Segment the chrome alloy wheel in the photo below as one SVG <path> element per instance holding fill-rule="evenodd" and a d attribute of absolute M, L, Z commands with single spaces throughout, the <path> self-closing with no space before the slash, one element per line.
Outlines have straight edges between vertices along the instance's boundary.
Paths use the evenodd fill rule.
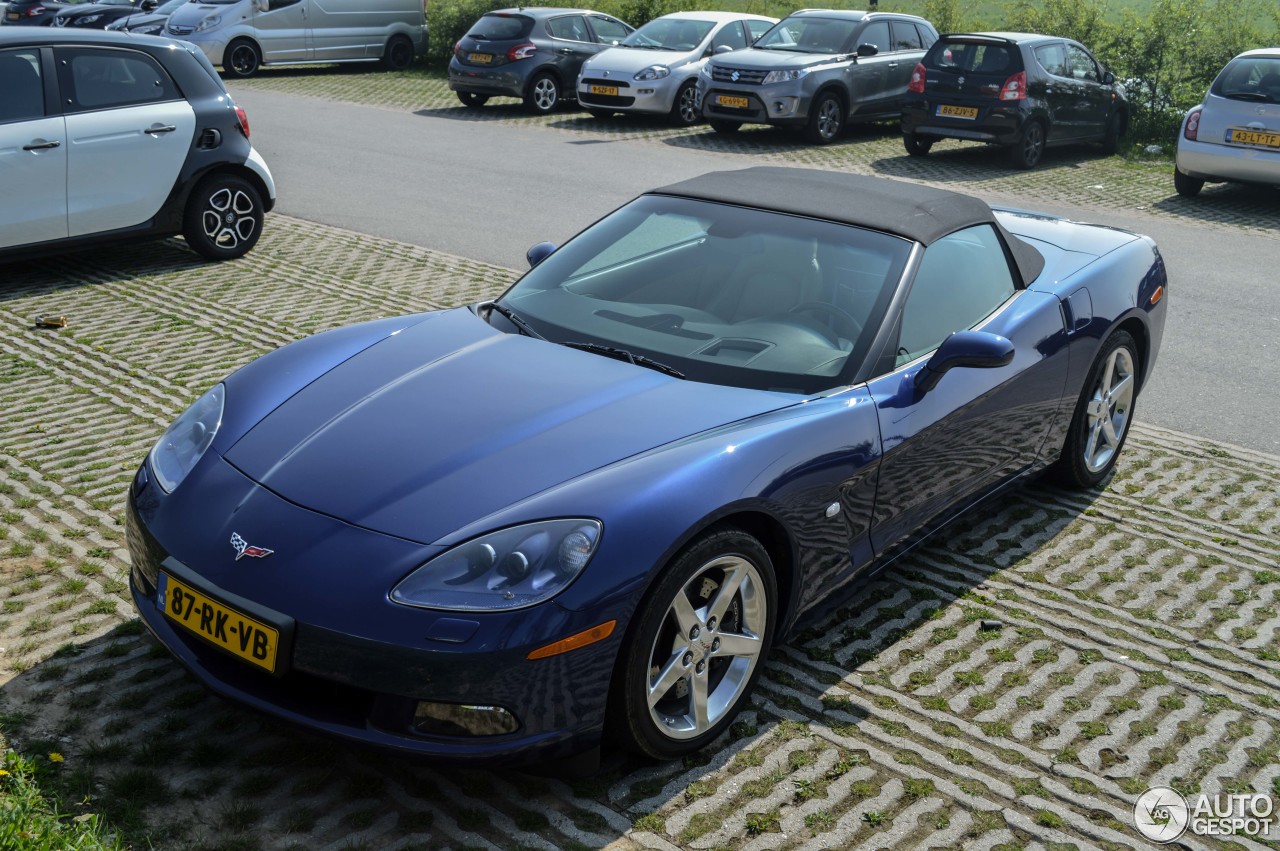
<path fill-rule="evenodd" d="M 253 236 L 257 224 L 253 199 L 243 191 L 222 187 L 209 197 L 202 213 L 202 229 L 211 242 L 221 249 L 233 249 Z"/>
<path fill-rule="evenodd" d="M 707 732 L 731 710 L 747 686 L 762 653 L 768 603 L 761 574 L 755 565 L 737 555 L 715 557 L 697 570 L 674 597 L 650 651 L 646 696 L 650 716 L 657 730 L 673 740 L 688 740 Z"/>
<path fill-rule="evenodd" d="M 539 111 L 548 112 L 556 107 L 559 95 L 558 87 L 552 79 L 544 76 L 535 82 L 532 92 L 534 103 Z"/>
<path fill-rule="evenodd" d="M 679 91 L 677 104 L 678 112 L 681 123 L 688 125 L 696 124 L 701 119 L 701 112 L 698 107 L 696 86 L 686 86 Z"/>
<path fill-rule="evenodd" d="M 1129 423 L 1135 388 L 1135 376 L 1133 357 L 1128 348 L 1121 346 L 1110 353 L 1085 410 L 1087 438 L 1085 442 L 1083 462 L 1090 473 L 1097 473 L 1109 465 L 1120 447 Z"/>

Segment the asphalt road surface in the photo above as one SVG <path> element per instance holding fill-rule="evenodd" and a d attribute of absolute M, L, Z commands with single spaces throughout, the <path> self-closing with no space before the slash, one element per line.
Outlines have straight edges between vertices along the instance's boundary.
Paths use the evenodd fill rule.
<path fill-rule="evenodd" d="M 237 91 L 235 97 L 252 118 L 254 144 L 268 161 L 279 187 L 281 213 L 520 269 L 528 246 L 546 239 L 559 244 L 601 216 L 645 190 L 713 170 L 751 166 L 750 156 L 722 155 L 603 135 L 596 139 L 544 129 L 444 118 L 257 91 Z M 1167 261 L 1170 278 L 1170 315 L 1156 371 L 1137 408 L 1138 419 L 1171 429 L 1280 455 L 1280 290 L 1280 234 L 1261 235 L 1227 227 L 1199 227 L 1172 219 L 1084 207 L 1071 207 L 973 190 L 988 201 L 1138 230 L 1156 238 Z"/>

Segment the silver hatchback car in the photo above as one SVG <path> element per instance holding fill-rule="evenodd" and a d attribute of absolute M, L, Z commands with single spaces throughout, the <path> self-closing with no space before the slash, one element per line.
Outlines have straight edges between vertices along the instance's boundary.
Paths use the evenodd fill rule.
<path fill-rule="evenodd" d="M 1178 138 L 1174 179 L 1176 191 L 1187 198 L 1198 194 L 1205 182 L 1237 182 L 1280 185 L 1280 46 L 1245 52 L 1231 60 L 1215 79 L 1202 103 L 1190 110 L 1185 118 Z"/>

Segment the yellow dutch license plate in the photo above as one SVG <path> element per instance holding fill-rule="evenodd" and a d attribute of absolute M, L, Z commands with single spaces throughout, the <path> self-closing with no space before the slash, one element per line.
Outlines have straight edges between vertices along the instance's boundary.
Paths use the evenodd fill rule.
<path fill-rule="evenodd" d="M 595 85 L 590 85 L 589 90 L 591 94 L 607 96 L 618 96 L 618 87 Z"/>
<path fill-rule="evenodd" d="M 749 108 L 750 103 L 748 98 L 723 95 L 716 95 L 716 101 L 717 105 L 725 107 L 744 109 Z"/>
<path fill-rule="evenodd" d="M 493 59 L 493 55 L 485 53 L 473 53 L 468 53 L 468 61 L 474 64 L 491 64 Z"/>
<path fill-rule="evenodd" d="M 976 108 L 955 106 L 951 105 L 939 105 L 937 112 L 938 116 L 943 116 L 967 119 L 976 119 L 978 115 L 978 109 Z"/>
<path fill-rule="evenodd" d="M 162 613 L 173 622 L 203 639 L 264 670 L 274 673 L 276 669 L 280 635 L 277 629 L 248 616 L 208 596 L 166 573 L 160 571 L 158 585 L 158 605 Z"/>
<path fill-rule="evenodd" d="M 1242 144 L 1259 145 L 1269 147 L 1280 147 L 1280 133 L 1275 133 L 1233 128 L 1227 131 L 1227 141 Z"/>

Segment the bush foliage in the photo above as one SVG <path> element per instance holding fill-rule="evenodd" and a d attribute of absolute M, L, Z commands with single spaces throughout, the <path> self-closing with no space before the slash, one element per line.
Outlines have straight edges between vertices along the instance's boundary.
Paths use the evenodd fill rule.
<path fill-rule="evenodd" d="M 1280 44 L 1280 4 L 1270 0 L 1152 0 L 1142 13 L 1130 8 L 1112 11 L 1105 0 L 1017 0 L 994 6 L 959 0 L 880 0 L 879 9 L 922 14 L 942 32 L 993 30 L 1036 32 L 1072 38 L 1086 45 L 1125 84 L 1132 107 L 1128 135 L 1133 142 L 1169 144 L 1175 137 L 1183 113 L 1201 100 L 1212 80 L 1230 58 L 1247 49 Z M 638 26 L 673 11 L 713 8 L 782 17 L 797 9 L 825 5 L 777 0 L 599 0 L 590 7 Z M 438 69 L 446 62 L 453 45 L 476 19 L 488 11 L 512 6 L 501 0 L 432 0 L 427 14 L 431 32 L 429 62 Z M 835 1 L 830 8 L 867 8 L 867 2 Z"/>

